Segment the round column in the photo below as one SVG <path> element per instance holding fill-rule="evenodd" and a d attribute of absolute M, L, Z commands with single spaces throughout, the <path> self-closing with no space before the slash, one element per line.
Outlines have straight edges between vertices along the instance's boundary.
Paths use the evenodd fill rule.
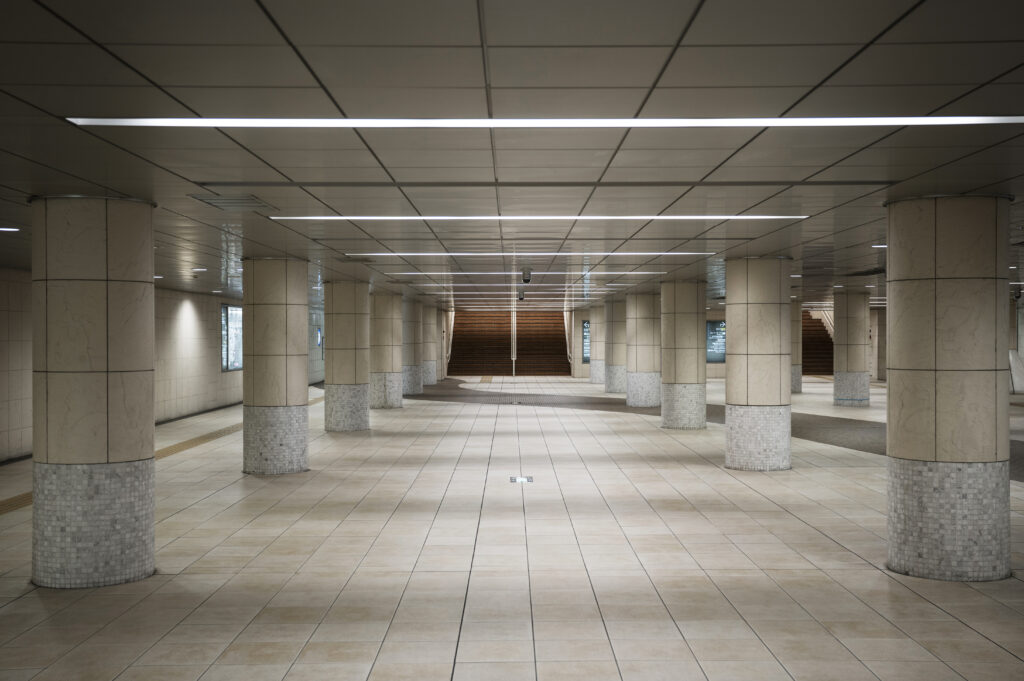
<path fill-rule="evenodd" d="M 662 427 L 676 429 L 700 429 L 706 427 L 706 325 L 705 284 L 689 282 L 664 282 L 661 286 L 661 403 Z"/>
<path fill-rule="evenodd" d="M 422 355 L 423 342 L 423 307 L 422 303 L 410 300 L 403 300 L 402 307 L 403 337 L 402 351 L 403 395 L 417 395 L 423 393 Z"/>
<path fill-rule="evenodd" d="M 767 471 L 790 469 L 790 314 L 789 283 L 790 261 L 782 259 L 745 259 L 726 261 L 726 445 L 725 464 L 727 468 Z"/>
<path fill-rule="evenodd" d="M 371 296 L 370 373 L 370 408 L 402 408 L 403 369 L 402 365 L 403 341 L 402 296 L 395 294 L 380 293 Z"/>
<path fill-rule="evenodd" d="M 919 577 L 960 581 L 1001 579 L 1010 575 L 1008 376 L 1007 322 L 1008 310 L 1008 199 L 962 196 L 903 200 L 889 205 L 887 268 L 888 326 L 888 567 L 894 571 Z"/>
<path fill-rule="evenodd" d="M 32 263 L 33 315 L 33 492 L 32 581 L 39 586 L 55 588 L 99 587 L 142 579 L 154 573 L 154 311 L 152 205 L 125 199 L 53 197 L 33 201 Z"/>
<path fill-rule="evenodd" d="M 435 307 L 423 306 L 422 311 L 422 357 L 421 372 L 423 385 L 434 385 L 438 382 L 437 367 L 437 316 Z"/>
<path fill-rule="evenodd" d="M 325 284 L 325 430 L 339 432 L 365 430 L 370 427 L 369 416 L 370 305 L 369 284 L 365 282 L 330 282 Z"/>
<path fill-rule="evenodd" d="M 802 313 L 802 301 L 794 300 L 790 303 L 791 339 L 791 393 L 802 393 L 802 330 L 803 326 Z"/>
<path fill-rule="evenodd" d="M 659 406 L 661 402 L 661 308 L 658 294 L 633 294 L 626 297 L 627 375 L 627 388 L 626 405 L 636 407 L 650 407 Z"/>
<path fill-rule="evenodd" d="M 627 388 L 626 371 L 626 302 L 622 301 L 610 301 L 605 304 L 605 391 L 609 393 L 625 393 Z"/>
<path fill-rule="evenodd" d="M 293 259 L 268 258 L 243 260 L 243 437 L 243 473 L 269 475 L 307 471 L 308 410 L 308 267 L 306 262 Z"/>
<path fill-rule="evenodd" d="M 867 293 L 859 292 L 838 292 L 834 293 L 834 363 L 834 405 L 846 407 L 868 407 L 870 402 L 870 385 L 869 354 L 871 350 L 870 335 L 869 300 Z"/>
<path fill-rule="evenodd" d="M 437 329 L 437 372 L 438 380 L 442 380 L 447 377 L 447 369 L 446 354 L 447 342 L 446 319 L 447 318 L 446 311 L 442 309 L 436 309 Z"/>
<path fill-rule="evenodd" d="M 596 384 L 604 384 L 606 379 L 605 348 L 605 304 L 598 304 L 589 308 L 590 330 L 590 382 Z"/>

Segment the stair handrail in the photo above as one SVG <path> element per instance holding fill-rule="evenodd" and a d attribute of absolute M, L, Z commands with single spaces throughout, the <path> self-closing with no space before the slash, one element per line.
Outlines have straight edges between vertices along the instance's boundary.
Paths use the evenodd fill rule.
<path fill-rule="evenodd" d="M 810 310 L 809 313 L 811 317 L 820 321 L 826 329 L 830 337 L 834 339 L 834 318 L 832 310 Z"/>

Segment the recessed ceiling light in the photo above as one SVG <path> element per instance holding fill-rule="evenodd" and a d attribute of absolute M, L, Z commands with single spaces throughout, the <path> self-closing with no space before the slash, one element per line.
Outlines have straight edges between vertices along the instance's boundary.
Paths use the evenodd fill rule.
<path fill-rule="evenodd" d="M 692 221 L 806 219 L 808 215 L 739 215 L 730 215 L 467 215 L 463 216 L 445 215 L 422 216 L 418 215 L 395 216 L 373 215 L 330 215 L 308 216 L 271 216 L 270 219 L 278 221 L 335 221 L 339 220 L 356 221 L 530 221 Z"/>
<path fill-rule="evenodd" d="M 1009 269 L 1017 269 L 1017 266 L 1009 266 Z"/>
<path fill-rule="evenodd" d="M 532 272 L 533 276 L 552 275 L 569 275 L 589 277 L 598 276 L 650 275 L 667 274 L 667 271 L 630 271 L 614 272 L 610 271 L 592 272 L 566 271 L 536 271 Z M 520 276 L 522 272 L 518 271 L 472 272 L 405 272 L 393 273 L 392 276 L 472 276 L 495 275 L 507 275 Z"/>
<path fill-rule="evenodd" d="M 10 227 L 0 227 L 0 232 L 20 232 L 20 228 Z"/>
<path fill-rule="evenodd" d="M 790 277 L 793 278 L 802 278 L 802 275 L 800 274 L 791 274 Z"/>
<path fill-rule="evenodd" d="M 845 286 L 841 285 L 834 285 L 833 288 L 842 288 Z"/>
<path fill-rule="evenodd" d="M 153 278 L 156 279 L 162 279 L 164 278 L 163 275 L 154 275 Z"/>
<path fill-rule="evenodd" d="M 213 293 L 217 294 L 222 293 L 222 290 L 214 290 L 210 292 Z"/>
<path fill-rule="evenodd" d="M 876 244 L 871 246 L 873 248 L 883 248 L 881 249 L 887 248 L 887 245 L 881 244 Z"/>
<path fill-rule="evenodd" d="M 194 272 L 204 272 L 208 271 L 207 268 L 199 267 L 192 268 L 193 273 Z"/>
<path fill-rule="evenodd" d="M 868 288 L 874 288 L 877 286 L 873 285 L 866 285 L 863 287 Z"/>
<path fill-rule="evenodd" d="M 772 117 L 750 118 L 444 118 L 431 119 L 401 118 L 116 118 L 70 117 L 65 120 L 80 126 L 123 127 L 264 128 L 479 128 L 488 129 L 511 128 L 653 128 L 818 127 L 882 127 L 964 125 L 1024 124 L 1024 116 L 890 116 L 886 117 Z"/>
<path fill-rule="evenodd" d="M 402 257 L 552 257 L 613 256 L 662 256 L 677 255 L 686 256 L 715 255 L 715 252 L 683 252 L 679 251 L 659 252 L 623 252 L 587 252 L 583 253 L 561 252 L 524 252 L 520 253 L 510 252 L 389 252 L 367 253 L 343 253 L 348 257 L 383 257 L 387 256 Z"/>

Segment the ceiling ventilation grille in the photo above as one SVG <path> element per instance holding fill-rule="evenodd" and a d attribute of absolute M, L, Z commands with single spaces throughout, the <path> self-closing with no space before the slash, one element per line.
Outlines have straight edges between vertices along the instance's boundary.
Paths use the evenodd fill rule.
<path fill-rule="evenodd" d="M 237 212 L 254 211 L 276 211 L 277 208 L 265 202 L 253 195 L 188 195 L 192 198 L 225 211 Z"/>

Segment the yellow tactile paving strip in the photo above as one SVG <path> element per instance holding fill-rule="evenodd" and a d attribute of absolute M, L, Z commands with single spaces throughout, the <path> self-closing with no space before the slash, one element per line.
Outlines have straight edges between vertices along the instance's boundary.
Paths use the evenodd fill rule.
<path fill-rule="evenodd" d="M 154 459 L 161 459 L 201 445 L 242 430 L 242 422 L 227 427 L 159 449 L 154 454 Z M 16 496 L 0 500 L 0 515 L 14 511 L 32 504 L 32 492 L 27 492 Z M 323 396 L 309 400 L 310 405 L 318 404 L 324 400 Z"/>

